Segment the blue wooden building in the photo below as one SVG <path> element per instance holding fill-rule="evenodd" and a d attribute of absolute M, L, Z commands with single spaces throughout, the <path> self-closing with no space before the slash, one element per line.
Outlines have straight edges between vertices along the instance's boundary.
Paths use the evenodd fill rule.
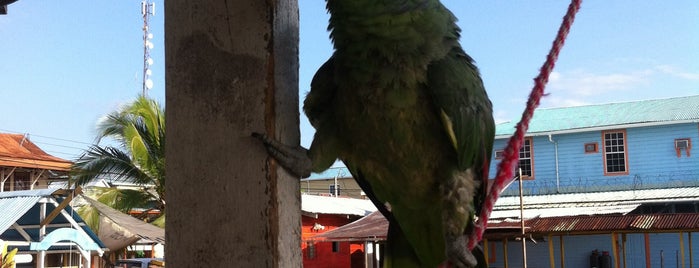
<path fill-rule="evenodd" d="M 519 166 L 522 170 L 524 201 L 527 261 L 528 267 L 591 267 L 590 258 L 592 250 L 607 251 L 613 260 L 610 267 L 699 267 L 699 168 L 699 151 L 693 149 L 693 143 L 699 142 L 699 96 L 684 97 L 561 108 L 538 109 L 531 122 L 520 156 Z M 523 256 L 517 228 L 519 216 L 519 190 L 516 183 L 506 189 L 493 214 L 495 227 L 500 223 L 503 228 L 490 230 L 490 239 L 486 243 L 491 267 L 522 267 Z M 498 124 L 490 175 L 494 176 L 504 148 L 515 127 L 516 122 Z"/>

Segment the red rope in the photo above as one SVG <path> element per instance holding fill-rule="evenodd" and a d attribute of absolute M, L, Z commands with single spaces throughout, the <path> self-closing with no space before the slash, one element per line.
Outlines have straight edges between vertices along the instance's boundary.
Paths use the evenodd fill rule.
<path fill-rule="evenodd" d="M 580 7 L 582 0 L 573 0 L 569 6 L 552 47 L 539 74 L 535 79 L 535 84 L 530 94 L 527 104 L 520 121 L 517 125 L 515 133 L 510 139 L 503 153 L 503 159 L 498 166 L 497 175 L 493 185 L 483 205 L 479 219 L 470 237 L 468 247 L 472 250 L 478 242 L 482 240 L 483 233 L 487 227 L 487 222 L 494 205 L 500 194 L 514 179 L 514 169 L 519 161 L 519 152 L 530 121 L 533 116 L 535 110 L 544 94 L 544 89 L 557 59 L 576 14 Z"/>

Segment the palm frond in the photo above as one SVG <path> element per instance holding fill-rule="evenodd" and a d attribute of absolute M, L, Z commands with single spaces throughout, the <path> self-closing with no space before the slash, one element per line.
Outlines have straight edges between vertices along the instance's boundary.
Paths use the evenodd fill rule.
<path fill-rule="evenodd" d="M 147 184 L 151 183 L 151 178 L 136 166 L 128 154 L 114 147 L 107 147 L 91 146 L 79 159 L 75 161 L 71 171 L 72 176 L 71 180 L 71 184 L 80 185 L 82 186 L 101 176 L 112 178 L 118 181 L 122 181 L 139 184 Z"/>
<path fill-rule="evenodd" d="M 71 172 L 71 184 L 80 185 L 85 185 L 98 178 L 104 178 L 110 181 L 122 181 L 138 185 L 142 189 L 118 189 L 108 188 L 96 196 L 99 201 L 126 213 L 133 208 L 155 208 L 164 210 L 165 204 L 165 124 L 164 111 L 157 102 L 140 95 L 135 101 L 103 117 L 98 125 L 97 144 L 89 147 L 74 163 Z M 100 146 L 98 142 L 105 138 L 110 138 L 117 142 L 118 146 Z"/>
<path fill-rule="evenodd" d="M 93 231 L 98 232 L 100 224 L 100 214 L 98 210 L 94 207 L 90 205 L 84 205 L 84 206 L 78 209 L 77 212 L 78 214 Z"/>

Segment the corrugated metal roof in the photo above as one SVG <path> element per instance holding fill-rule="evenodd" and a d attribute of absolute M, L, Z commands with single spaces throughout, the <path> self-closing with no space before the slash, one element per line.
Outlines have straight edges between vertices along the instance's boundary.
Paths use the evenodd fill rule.
<path fill-rule="evenodd" d="M 666 123 L 682 121 L 699 121 L 699 95 L 692 96 L 663 99 L 636 101 L 561 108 L 544 108 L 536 110 L 528 128 L 527 134 L 531 135 L 562 131 L 577 130 L 600 127 L 612 127 L 620 125 L 626 125 L 652 123 Z M 514 132 L 517 122 L 507 122 L 496 125 L 496 136 L 511 136 Z"/>
<path fill-rule="evenodd" d="M 0 234 L 6 230 L 10 227 L 16 222 L 39 201 L 43 196 L 17 196 L 15 197 L 0 197 Z"/>
<path fill-rule="evenodd" d="M 10 227 L 15 223 L 23 226 L 25 231 L 29 234 L 32 242 L 36 242 L 41 241 L 38 236 L 39 232 L 37 230 L 41 221 L 40 217 L 41 203 L 46 202 L 47 213 L 53 211 L 62 200 L 61 195 L 65 196 L 68 192 L 67 190 L 45 189 L 35 190 L 0 192 L 0 239 L 8 241 L 25 241 L 24 237 L 18 231 Z M 104 248 L 104 244 L 100 241 L 95 233 L 86 225 L 84 225 L 84 221 L 78 214 L 73 211 L 71 205 L 62 209 L 77 223 L 100 248 Z M 55 225 L 71 224 L 64 216 L 59 216 L 52 219 L 50 224 Z M 47 226 L 47 234 L 60 227 L 55 227 Z M 28 250 L 28 247 L 21 247 L 20 251 Z"/>
<path fill-rule="evenodd" d="M 306 240 L 315 241 L 321 241 L 325 240 L 330 241 L 368 241 L 385 240 L 386 238 L 388 227 L 388 222 L 380 212 L 376 211 L 367 216 L 355 221 L 340 227 L 311 237 Z"/>
<path fill-rule="evenodd" d="M 334 214 L 351 215 L 364 216 L 368 215 L 372 212 L 377 210 L 376 208 L 370 200 L 338 197 L 333 197 L 310 195 L 306 195 L 304 194 L 301 201 L 302 211 L 311 213 L 326 214 Z"/>
<path fill-rule="evenodd" d="M 542 195 L 526 195 L 523 197 L 524 201 L 525 210 L 564 208 L 574 208 L 578 209 L 602 207 L 615 207 L 622 208 L 626 206 L 638 205 L 644 203 L 690 201 L 699 201 L 699 187 L 684 187 L 680 188 L 652 189 L 601 192 L 587 193 L 577 193 Z M 508 196 L 504 197 L 500 197 L 495 204 L 494 213 L 497 211 L 518 210 L 520 205 L 519 196 Z M 551 202 L 551 200 L 556 200 L 556 202 Z M 566 216 L 564 215 L 554 215 L 557 216 Z"/>
<path fill-rule="evenodd" d="M 62 191 L 59 189 L 38 189 L 34 190 L 12 191 L 0 192 L 0 198 L 4 198 L 25 197 L 31 197 L 38 196 L 42 197 L 49 196 L 58 191 Z"/>
<path fill-rule="evenodd" d="M 525 220 L 525 228 L 527 233 L 549 234 L 553 233 L 626 232 L 651 231 L 667 232 L 692 230 L 699 231 L 699 213 L 691 214 L 664 214 L 642 215 L 597 215 L 593 216 L 587 215 L 553 217 L 545 218 L 537 218 Z M 318 234 L 308 239 L 314 241 L 366 241 L 385 240 L 389 222 L 377 211 L 366 217 L 327 232 Z M 488 223 L 488 236 L 496 238 L 501 236 L 498 232 L 521 228 L 519 220 L 504 219 L 506 220 L 493 220 Z"/>
<path fill-rule="evenodd" d="M 690 214 L 663 214 L 641 215 L 613 215 L 579 216 L 540 218 L 525 220 L 526 233 L 540 234 L 563 233 L 575 233 L 628 232 L 648 231 L 667 232 L 692 230 L 699 231 L 699 213 Z M 388 226 L 388 221 L 378 212 L 374 212 L 368 216 L 344 226 L 314 236 L 308 239 L 316 241 L 364 241 L 385 240 Z M 498 232 L 504 230 L 520 229 L 520 222 L 511 220 L 500 220 L 488 222 L 488 236 L 499 237 Z"/>
<path fill-rule="evenodd" d="M 556 208 L 541 208 L 539 209 L 525 208 L 524 213 L 524 218 L 529 219 L 539 217 L 554 217 L 576 215 L 594 215 L 617 214 L 627 214 L 641 205 L 639 204 L 630 204 L 628 205 L 607 205 L 609 206 L 601 205 L 592 207 L 572 206 Z M 491 214 L 491 219 L 520 218 L 520 209 L 515 209 L 501 210 L 496 207 L 494 211 Z"/>
<path fill-rule="evenodd" d="M 334 167 L 326 170 L 320 173 L 313 173 L 307 178 L 302 179 L 301 181 L 310 180 L 317 180 L 332 179 L 336 177 L 339 178 L 352 178 L 352 176 L 349 171 L 346 167 Z"/>
<path fill-rule="evenodd" d="M 0 133 L 0 166 L 20 167 L 31 168 L 37 168 L 64 171 L 70 170 L 71 162 L 67 160 L 50 155 L 31 142 L 28 138 L 21 134 L 14 134 Z"/>
<path fill-rule="evenodd" d="M 539 233 L 602 232 L 665 231 L 699 230 L 699 213 L 689 213 L 687 214 L 652 214 L 648 215 L 592 216 L 574 216 L 564 217 L 542 218 L 533 219 L 525 221 L 528 233 Z"/>

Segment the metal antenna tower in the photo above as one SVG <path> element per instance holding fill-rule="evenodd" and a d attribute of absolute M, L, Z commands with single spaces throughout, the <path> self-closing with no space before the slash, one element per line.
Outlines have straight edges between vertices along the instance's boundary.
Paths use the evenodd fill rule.
<path fill-rule="evenodd" d="M 154 46 L 152 42 L 153 35 L 150 31 L 149 26 L 149 22 L 150 16 L 155 16 L 155 4 L 150 0 L 143 0 L 141 3 L 141 11 L 143 18 L 143 33 L 144 55 L 143 79 L 142 86 L 142 92 L 143 96 L 146 96 L 148 90 L 153 87 L 153 82 L 150 78 L 152 72 L 150 67 L 153 63 L 153 60 L 150 56 L 150 50 Z"/>

